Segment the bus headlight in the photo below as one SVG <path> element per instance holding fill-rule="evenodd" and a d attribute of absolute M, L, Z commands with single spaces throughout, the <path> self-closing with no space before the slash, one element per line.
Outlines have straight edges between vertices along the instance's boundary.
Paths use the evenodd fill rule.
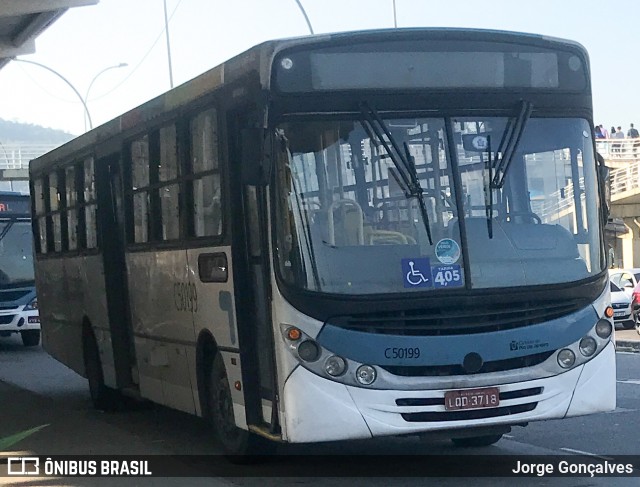
<path fill-rule="evenodd" d="M 325 366 L 325 371 L 333 377 L 337 377 L 342 375 L 346 371 L 347 365 L 345 360 L 341 357 L 334 355 L 326 359 Z"/>
<path fill-rule="evenodd" d="M 38 304 L 37 297 L 36 297 L 27 304 L 24 308 L 25 311 L 29 310 L 29 311 L 38 309 Z"/>
<path fill-rule="evenodd" d="M 359 383 L 363 385 L 371 385 L 376 379 L 377 373 L 376 375 L 376 370 L 372 367 L 368 365 L 362 365 L 357 369 L 356 374 L 356 378 Z"/>
<path fill-rule="evenodd" d="M 582 355 L 586 357 L 590 357 L 596 352 L 597 348 L 597 344 L 594 338 L 587 336 L 582 339 L 579 344 L 579 349 Z"/>
<path fill-rule="evenodd" d="M 558 354 L 557 359 L 558 364 L 563 368 L 569 368 L 573 366 L 575 362 L 576 358 L 575 353 L 571 350 L 566 348 L 561 350 Z"/>
<path fill-rule="evenodd" d="M 600 338 L 605 339 L 609 337 L 612 333 L 613 328 L 610 322 L 606 320 L 599 320 L 595 328 L 596 333 Z"/>
<path fill-rule="evenodd" d="M 297 350 L 298 356 L 303 360 L 307 362 L 314 362 L 319 358 L 320 354 L 320 350 L 318 346 L 314 341 L 310 340 L 306 340 L 298 345 Z"/>

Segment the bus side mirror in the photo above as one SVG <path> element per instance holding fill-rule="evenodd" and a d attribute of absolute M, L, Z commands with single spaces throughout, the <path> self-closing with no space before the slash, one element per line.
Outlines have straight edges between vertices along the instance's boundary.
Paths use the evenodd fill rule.
<path fill-rule="evenodd" d="M 246 128 L 241 131 L 241 171 L 243 184 L 255 186 L 263 186 L 269 184 L 271 169 L 271 152 L 270 147 L 271 139 L 265 129 L 261 128 Z"/>

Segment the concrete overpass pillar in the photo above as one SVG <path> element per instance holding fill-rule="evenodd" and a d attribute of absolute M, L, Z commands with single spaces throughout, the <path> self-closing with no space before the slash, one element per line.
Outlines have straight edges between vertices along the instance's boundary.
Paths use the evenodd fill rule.
<path fill-rule="evenodd" d="M 625 226 L 629 229 L 628 233 L 621 237 L 622 242 L 623 262 L 623 268 L 636 268 L 640 267 L 640 218 L 627 218 L 629 217 L 623 219 Z"/>

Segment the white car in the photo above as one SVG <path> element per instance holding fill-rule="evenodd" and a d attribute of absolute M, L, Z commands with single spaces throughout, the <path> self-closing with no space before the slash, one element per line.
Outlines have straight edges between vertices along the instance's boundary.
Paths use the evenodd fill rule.
<path fill-rule="evenodd" d="M 610 282 L 611 296 L 611 300 L 614 313 L 614 323 L 616 326 L 620 326 L 625 329 L 631 329 L 635 327 L 635 321 L 634 317 L 635 315 L 632 311 L 632 298 L 622 289 L 612 282 Z"/>
<path fill-rule="evenodd" d="M 640 268 L 633 268 L 629 269 L 609 269 L 609 280 L 625 292 L 630 295 L 635 286 L 640 282 Z"/>
<path fill-rule="evenodd" d="M 40 322 L 37 301 L 34 288 L 24 288 L 15 290 L 0 290 L 0 337 L 8 336 L 14 333 L 19 333 L 25 346 L 29 347 L 38 345 L 40 341 Z"/>

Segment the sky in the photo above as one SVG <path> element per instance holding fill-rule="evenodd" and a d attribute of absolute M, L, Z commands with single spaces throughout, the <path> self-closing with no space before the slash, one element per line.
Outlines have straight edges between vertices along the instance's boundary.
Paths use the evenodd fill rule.
<path fill-rule="evenodd" d="M 398 27 L 467 27 L 508 30 L 548 35 L 577 41 L 587 48 L 591 62 L 595 122 L 609 127 L 621 125 L 625 132 L 633 121 L 640 125 L 640 44 L 638 25 L 640 18 L 640 0 L 619 0 L 615 5 L 593 0 L 459 0 L 444 2 L 440 0 L 395 0 Z M 36 39 L 36 53 L 21 58 L 44 64 L 66 78 L 81 96 L 85 98 L 91 85 L 87 105 L 95 127 L 170 89 L 170 82 L 164 19 L 163 0 L 100 0 L 99 5 L 72 8 Z M 176 86 L 265 40 L 309 34 L 309 29 L 295 0 L 166 0 L 173 79 Z M 45 69 L 24 63 L 12 62 L 0 70 L 0 118 L 64 130 L 77 135 L 85 132 L 84 110 L 80 99 L 68 85 Z M 301 0 L 315 33 L 394 27 L 393 0 Z M 126 62 L 125 67 L 102 70 Z"/>

